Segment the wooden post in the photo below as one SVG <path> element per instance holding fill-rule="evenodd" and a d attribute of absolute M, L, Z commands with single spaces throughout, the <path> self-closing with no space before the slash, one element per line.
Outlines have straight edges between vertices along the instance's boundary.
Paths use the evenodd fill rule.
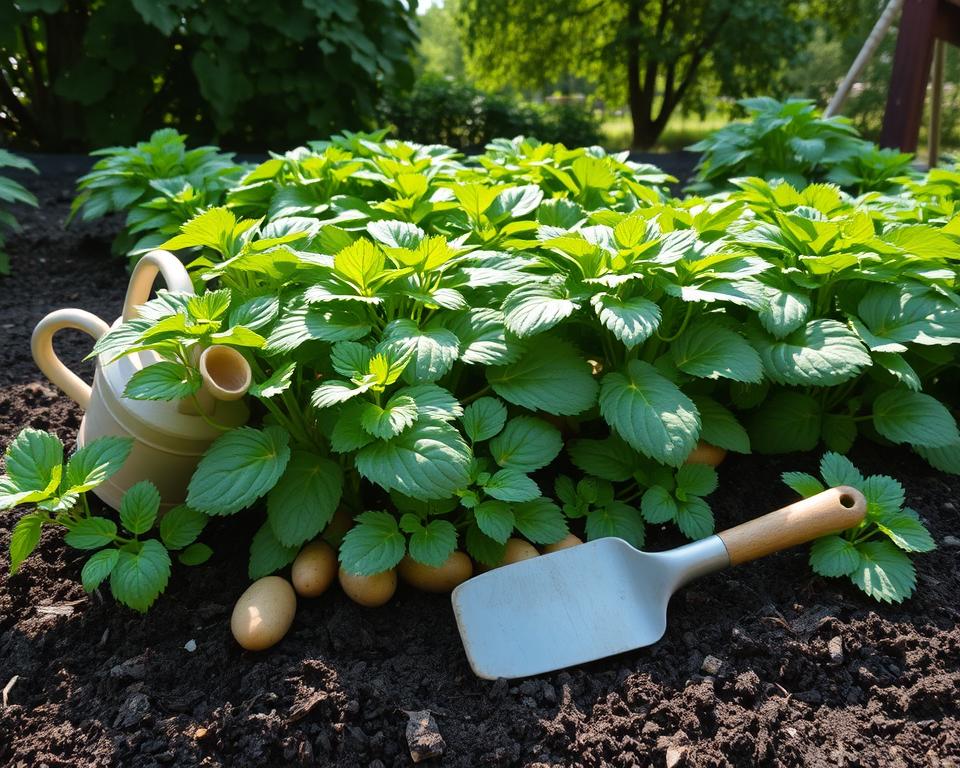
<path fill-rule="evenodd" d="M 941 135 L 943 86 L 945 55 L 945 43 L 941 40 L 937 40 L 935 45 L 931 89 L 931 99 L 930 122 L 928 133 L 928 165 L 932 168 L 937 166 L 938 162 Z"/>
<path fill-rule="evenodd" d="M 960 45 L 960 0 L 905 0 L 896 48 L 893 68 L 880 141 L 881 146 L 898 148 L 903 151 L 916 152 L 923 112 L 923 105 L 933 57 L 934 40 L 940 39 L 954 45 Z"/>

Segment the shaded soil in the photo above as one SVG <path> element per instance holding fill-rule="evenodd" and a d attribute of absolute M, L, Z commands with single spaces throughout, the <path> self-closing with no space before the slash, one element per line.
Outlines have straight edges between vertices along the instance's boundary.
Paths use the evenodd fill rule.
<path fill-rule="evenodd" d="M 850 585 L 813 576 L 800 549 L 697 582 L 673 599 L 667 636 L 653 647 L 568 671 L 520 682 L 476 680 L 466 664 L 447 599 L 401 589 L 387 608 L 367 611 L 336 592 L 301 604 L 292 631 L 279 646 L 260 655 L 241 651 L 227 628 L 232 603 L 245 587 L 246 543 L 256 521 L 235 519 L 209 527 L 204 538 L 218 549 L 212 561 L 196 569 L 177 568 L 166 593 L 145 618 L 114 605 L 108 594 L 85 595 L 78 582 L 83 555 L 66 548 L 59 533 L 46 532 L 38 550 L 15 577 L 0 569 L 0 688 L 8 687 L 6 706 L 0 703 L 0 766 L 407 766 L 406 710 L 430 710 L 446 743 L 443 755 L 426 764 L 454 766 L 750 766 L 960 766 L 960 550 L 943 539 L 960 531 L 960 479 L 938 474 L 907 454 L 862 446 L 852 456 L 864 471 L 896 474 L 941 547 L 917 558 L 919 593 L 902 607 L 875 604 Z M 71 442 L 82 414 L 39 375 L 29 357 L 29 331 L 52 308 L 79 305 L 111 320 L 120 310 L 125 281 L 122 264 L 107 257 L 115 220 L 61 230 L 73 179 L 67 171 L 27 183 L 40 194 L 44 212 L 22 211 L 25 232 L 10 242 L 14 274 L 0 284 L 0 436 L 4 445 L 25 424 L 52 429 Z M 721 525 L 730 525 L 791 501 L 791 493 L 777 479 L 784 469 L 814 469 L 815 457 L 734 457 L 721 468 L 722 488 L 710 499 Z M 90 346 L 83 337 L 64 334 L 60 347 L 67 362 L 76 363 Z M 0 513 L 0 548 L 5 554 L 19 511 Z M 650 532 L 652 549 L 679 543 L 667 533 Z M 709 655 L 721 662 L 710 671 Z"/>

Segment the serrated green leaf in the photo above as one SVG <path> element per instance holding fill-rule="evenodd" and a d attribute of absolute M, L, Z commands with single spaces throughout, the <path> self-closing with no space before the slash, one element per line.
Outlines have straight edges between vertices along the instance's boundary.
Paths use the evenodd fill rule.
<path fill-rule="evenodd" d="M 707 496 L 715 490 L 718 484 L 718 478 L 716 470 L 711 466 L 700 464 L 688 464 L 681 467 L 677 472 L 676 477 L 677 487 L 689 495 L 700 496 Z"/>
<path fill-rule="evenodd" d="M 555 503 L 548 499 L 542 497 L 537 499 L 514 505 L 513 510 L 515 527 L 523 536 L 532 542 L 539 544 L 552 544 L 564 538 L 569 532 L 563 513 Z"/>
<path fill-rule="evenodd" d="M 600 293 L 591 298 L 592 305 L 601 323 L 629 349 L 645 341 L 658 329 L 661 319 L 660 307 L 648 299 L 641 297 L 635 297 L 623 300 L 610 294 Z"/>
<path fill-rule="evenodd" d="M 915 451 L 925 459 L 931 466 L 944 472 L 960 475 L 960 440 L 945 446 L 936 448 L 931 448 L 920 446 L 913 446 Z"/>
<path fill-rule="evenodd" d="M 509 502 L 524 502 L 533 500 L 540 496 L 540 490 L 536 483 L 526 475 L 516 469 L 501 469 L 492 476 L 483 486 L 486 493 L 496 499 Z"/>
<path fill-rule="evenodd" d="M 853 416 L 846 414 L 824 414 L 821 429 L 821 437 L 827 448 L 838 453 L 845 453 L 849 451 L 856 439 L 858 432 L 856 423 Z"/>
<path fill-rule="evenodd" d="M 746 429 L 742 426 L 733 413 L 708 397 L 702 396 L 692 396 L 691 398 L 700 414 L 701 422 L 700 439 L 712 445 L 731 451 L 742 453 L 750 453 L 750 441 Z"/>
<path fill-rule="evenodd" d="M 934 541 L 925 527 L 919 520 L 908 514 L 895 514 L 891 515 L 885 515 L 876 520 L 877 527 L 900 549 L 909 552 L 927 552 L 936 548 Z"/>
<path fill-rule="evenodd" d="M 207 515 L 186 505 L 182 504 L 166 512 L 160 519 L 159 530 L 161 541 L 170 550 L 182 549 L 193 543 L 200 536 L 208 521 Z"/>
<path fill-rule="evenodd" d="M 79 449 L 68 459 L 66 475 L 66 484 L 71 492 L 80 493 L 93 489 L 111 477 L 120 469 L 127 458 L 133 446 L 133 438 L 107 436 L 98 438 Z"/>
<path fill-rule="evenodd" d="M 872 356 L 874 361 L 890 373 L 910 390 L 919 391 L 922 387 L 921 379 L 915 371 L 900 354 L 892 352 L 881 352 L 873 351 Z"/>
<path fill-rule="evenodd" d="M 833 320 L 815 320 L 779 341 L 760 334 L 753 335 L 752 341 L 760 355 L 766 375 L 773 381 L 780 384 L 797 385 L 831 386 L 845 382 L 859 375 L 863 369 L 871 365 L 870 355 L 858 338 L 846 325 Z"/>
<path fill-rule="evenodd" d="M 80 520 L 69 528 L 64 538 L 68 545 L 77 549 L 97 549 L 113 542 L 117 532 L 117 528 L 114 522 L 108 519 L 100 517 L 88 517 Z"/>
<path fill-rule="evenodd" d="M 41 530 L 44 520 L 43 516 L 36 513 L 31 513 L 20 518 L 14 527 L 10 541 L 10 574 L 16 574 L 24 560 L 33 552 L 40 540 Z"/>
<path fill-rule="evenodd" d="M 851 574 L 851 578 L 860 589 L 876 600 L 890 603 L 901 602 L 912 594 L 916 581 L 914 568 L 908 556 L 889 541 L 867 541 L 857 545 L 860 561 Z"/>
<path fill-rule="evenodd" d="M 299 551 L 299 546 L 287 547 L 277 540 L 271 529 L 269 522 L 265 522 L 258 530 L 251 541 L 248 566 L 248 575 L 250 579 L 255 580 L 271 574 L 291 563 L 296 557 Z"/>
<path fill-rule="evenodd" d="M 9 477 L 20 492 L 32 491 L 50 493 L 54 492 L 62 471 L 63 455 L 63 446 L 59 439 L 50 433 L 31 428 L 25 428 L 9 444 L 5 453 L 6 470 Z"/>
<path fill-rule="evenodd" d="M 577 355 L 573 348 L 560 341 L 548 337 L 540 339 L 515 363 L 504 366 L 495 366 L 487 369 L 487 380 L 498 395 L 512 404 L 532 410 L 539 410 L 556 415 L 575 415 L 592 407 L 596 401 L 598 386 L 592 375 L 590 365 Z"/>
<path fill-rule="evenodd" d="M 960 343 L 960 320 L 956 307 L 932 288 L 915 283 L 906 282 L 902 284 L 872 286 L 859 302 L 857 313 L 874 335 L 880 338 L 901 344 L 912 343 L 927 345 L 943 345 Z"/>
<path fill-rule="evenodd" d="M 347 341 L 337 343 L 332 346 L 330 356 L 331 365 L 338 374 L 350 378 L 360 377 L 368 371 L 371 357 L 371 350 L 365 345 L 358 342 Z"/>
<path fill-rule="evenodd" d="M 391 322 L 384 330 L 382 342 L 378 349 L 394 356 L 409 360 L 403 372 L 404 380 L 411 384 L 435 382 L 449 372 L 460 353 L 460 343 L 453 331 L 443 328 L 419 329 L 416 323 L 410 320 L 402 319 Z"/>
<path fill-rule="evenodd" d="M 599 400 L 601 414 L 610 426 L 638 452 L 669 465 L 679 466 L 695 446 L 699 434 L 700 424 L 699 415 L 693 402 L 671 382 L 665 378 L 650 364 L 633 359 L 624 373 L 609 373 L 603 379 Z"/>
<path fill-rule="evenodd" d="M 477 525 L 486 536 L 501 544 L 505 543 L 512 533 L 515 523 L 514 515 L 510 505 L 502 501 L 493 500 L 484 502 L 475 507 L 473 511 Z"/>
<path fill-rule="evenodd" d="M 859 489 L 863 487 L 864 479 L 860 472 L 848 458 L 833 452 L 827 452 L 820 460 L 820 473 L 828 487 L 847 485 L 853 486 Z"/>
<path fill-rule="evenodd" d="M 810 301 L 808 296 L 798 291 L 778 289 L 770 286 L 765 286 L 766 303 L 758 310 L 758 318 L 765 329 L 778 339 L 788 335 L 805 324 L 810 310 Z"/>
<path fill-rule="evenodd" d="M 362 291 L 367 291 L 370 285 L 374 281 L 383 273 L 385 266 L 385 256 L 382 250 L 369 240 L 361 238 L 337 253 L 334 258 L 334 271 L 355 285 Z"/>
<path fill-rule="evenodd" d="M 917 392 L 895 389 L 884 392 L 874 401 L 873 408 L 874 426 L 882 436 L 895 443 L 907 443 L 932 448 L 943 447 L 960 441 L 960 435 L 953 417 L 944 405 L 931 396 Z"/>
<path fill-rule="evenodd" d="M 263 399 L 268 399 L 277 396 L 290 388 L 293 376 L 296 370 L 296 364 L 292 362 L 279 368 L 265 380 L 262 382 L 253 384 L 248 390 L 248 394 Z"/>
<path fill-rule="evenodd" d="M 465 408 L 461 421 L 467 437 L 474 443 L 487 440 L 498 434 L 504 427 L 507 416 L 507 409 L 500 400 L 490 397 L 481 397 Z"/>
<path fill-rule="evenodd" d="M 356 516 L 356 525 L 346 533 L 340 547 L 339 559 L 344 569 L 355 574 L 367 576 L 389 570 L 398 564 L 406 552 L 406 541 L 399 529 L 395 518 L 387 512 L 366 511 Z"/>
<path fill-rule="evenodd" d="M 643 546 L 645 535 L 643 520 L 639 511 L 629 505 L 619 502 L 613 502 L 605 506 L 593 509 L 587 515 L 585 528 L 588 540 L 592 541 L 603 537 L 615 537 L 622 538 L 633 546 L 639 548 Z"/>
<path fill-rule="evenodd" d="M 273 534 L 282 545 L 289 547 L 299 546 L 317 536 L 331 520 L 340 502 L 342 491 L 342 472 L 339 465 L 310 451 L 298 449 L 292 451 L 284 472 L 267 496 L 267 507 L 268 521 Z"/>
<path fill-rule="evenodd" d="M 245 427 L 232 430 L 219 437 L 205 453 L 191 479 L 188 487 L 187 504 L 209 515 L 229 515 L 247 507 L 270 490 L 282 475 L 290 458 L 289 435 L 284 429 L 269 425 L 261 430 Z"/>
<path fill-rule="evenodd" d="M 357 450 L 373 442 L 375 438 L 364 430 L 361 425 L 360 421 L 366 402 L 351 402 L 344 406 L 337 417 L 330 436 L 330 442 L 332 450 L 338 453 L 344 453 Z"/>
<path fill-rule="evenodd" d="M 229 313 L 229 326 L 243 326 L 252 330 L 257 330 L 267 325 L 279 315 L 279 299 L 275 296 L 259 296 L 245 302 Z"/>
<path fill-rule="evenodd" d="M 334 380 L 319 385 L 313 392 L 311 396 L 311 403 L 316 409 L 321 409 L 344 403 L 370 390 L 372 383 L 366 383 L 358 385 L 345 381 Z"/>
<path fill-rule="evenodd" d="M 136 535 L 145 533 L 152 528 L 158 513 L 161 500 L 159 492 L 150 480 L 143 480 L 130 487 L 124 494 L 121 500 L 120 515 L 121 523 L 127 531 Z"/>
<path fill-rule="evenodd" d="M 580 469 L 588 474 L 614 482 L 628 481 L 638 467 L 638 457 L 631 447 L 616 435 L 603 440 L 579 439 L 567 443 L 567 450 L 573 463 Z"/>
<path fill-rule="evenodd" d="M 465 538 L 465 545 L 468 553 L 475 560 L 489 567 L 496 567 L 502 562 L 505 550 L 505 544 L 496 541 L 482 532 L 475 523 L 469 526 Z"/>
<path fill-rule="evenodd" d="M 781 476 L 782 481 L 792 489 L 805 498 L 815 495 L 821 492 L 825 489 L 821 482 L 813 476 L 806 473 L 798 472 L 784 472 Z"/>
<path fill-rule="evenodd" d="M 364 431 L 377 438 L 385 440 L 395 437 L 414 424 L 418 418 L 418 410 L 416 402 L 410 396 L 399 394 L 391 398 L 383 408 L 374 403 L 365 403 L 360 413 L 360 423 Z"/>
<path fill-rule="evenodd" d="M 765 401 L 759 409 L 749 418 L 748 429 L 753 449 L 761 453 L 773 454 L 812 450 L 819 442 L 822 421 L 819 403 L 813 398 L 807 395 L 788 391 L 778 391 Z"/>
<path fill-rule="evenodd" d="M 463 409 L 456 397 L 447 390 L 434 384 L 420 384 L 415 386 L 405 387 L 396 392 L 396 396 L 409 396 L 416 402 L 419 418 L 424 420 L 448 422 L 460 418 L 463 414 Z"/>
<path fill-rule="evenodd" d="M 369 323 L 360 315 L 349 309 L 335 309 L 315 308 L 304 305 L 294 305 L 285 311 L 275 325 L 267 339 L 265 350 L 267 354 L 288 354 L 308 341 L 321 341 L 332 342 L 358 340 L 367 336 L 372 328 Z"/>
<path fill-rule="evenodd" d="M 641 511 L 644 519 L 650 524 L 662 524 L 675 520 L 678 511 L 677 502 L 669 492 L 661 486 L 653 486 L 643 493 L 641 500 Z"/>
<path fill-rule="evenodd" d="M 111 591 L 116 600 L 138 612 L 146 612 L 166 587 L 170 576 L 171 564 L 168 552 L 159 541 L 151 539 L 140 543 L 139 550 L 135 552 L 125 548 L 118 550 L 118 560 L 110 574 Z"/>
<path fill-rule="evenodd" d="M 686 537 L 692 540 L 698 540 L 712 534 L 714 530 L 714 519 L 712 511 L 708 503 L 702 498 L 695 496 L 679 503 L 675 522 Z"/>
<path fill-rule="evenodd" d="M 830 535 L 819 539 L 812 545 L 809 558 L 810 567 L 818 574 L 829 577 L 849 576 L 860 563 L 860 554 L 850 541 L 838 535 Z"/>
<path fill-rule="evenodd" d="M 399 436 L 388 441 L 380 441 L 361 448 L 356 457 L 356 467 L 362 476 L 388 490 L 396 490 L 408 496 L 423 500 L 447 498 L 469 483 L 470 450 L 457 431 L 446 424 L 421 420 Z"/>
<path fill-rule="evenodd" d="M 85 591 L 92 592 L 112 573 L 120 558 L 120 552 L 114 548 L 102 550 L 93 554 L 84 565 L 81 571 L 81 581 Z"/>
<path fill-rule="evenodd" d="M 757 383 L 763 378 L 763 369 L 759 354 L 745 339 L 735 332 L 709 321 L 693 324 L 670 345 L 670 353 L 677 368 L 693 376 L 712 379 L 723 378 L 750 383 Z"/>
<path fill-rule="evenodd" d="M 893 478 L 883 475 L 872 475 L 865 480 L 862 486 L 857 486 L 863 492 L 867 502 L 867 516 L 871 518 L 878 518 L 884 516 L 900 514 L 905 498 L 903 486 Z"/>
<path fill-rule="evenodd" d="M 510 420 L 501 432 L 490 441 L 489 448 L 492 456 L 499 466 L 516 470 L 523 473 L 533 472 L 550 464 L 562 448 L 562 440 L 559 430 L 541 419 L 521 415 Z"/>
<path fill-rule="evenodd" d="M 520 338 L 536 335 L 552 328 L 570 315 L 579 308 L 579 304 L 570 298 L 562 280 L 554 280 L 544 283 L 532 283 L 515 288 L 505 299 L 502 307 L 506 328 Z"/>
<path fill-rule="evenodd" d="M 447 520 L 433 520 L 412 533 L 408 543 L 410 555 L 413 559 L 428 566 L 437 567 L 442 566 L 456 548 L 457 542 L 457 532 L 455 526 Z"/>
<path fill-rule="evenodd" d="M 467 364 L 492 365 L 506 365 L 517 361 L 524 349 L 521 343 L 506 334 L 503 313 L 494 309 L 478 307 L 462 313 L 452 313 L 444 319 L 444 324 L 456 335 L 460 343 L 460 360 Z"/>

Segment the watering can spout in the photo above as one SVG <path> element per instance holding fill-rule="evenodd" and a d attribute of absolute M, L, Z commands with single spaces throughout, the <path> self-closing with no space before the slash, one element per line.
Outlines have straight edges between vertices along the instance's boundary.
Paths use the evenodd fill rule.
<path fill-rule="evenodd" d="M 180 402 L 178 409 L 181 413 L 196 414 L 199 409 L 210 416 L 216 409 L 217 401 L 230 402 L 239 400 L 246 394 L 252 383 L 252 371 L 249 363 L 240 352 L 233 348 L 223 345 L 211 345 L 200 354 L 197 363 L 202 379 L 202 387 L 193 398 L 185 399 Z"/>

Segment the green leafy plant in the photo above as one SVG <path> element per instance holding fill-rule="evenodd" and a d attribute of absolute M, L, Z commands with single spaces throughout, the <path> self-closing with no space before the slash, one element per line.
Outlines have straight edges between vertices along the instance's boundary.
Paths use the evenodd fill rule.
<path fill-rule="evenodd" d="M 91 153 L 102 158 L 95 163 L 92 171 L 78 180 L 78 194 L 73 201 L 69 220 L 78 215 L 84 220 L 91 220 L 116 211 L 127 211 L 125 226 L 113 243 L 113 253 L 133 257 L 160 244 L 179 231 L 180 225 L 204 209 L 222 202 L 226 190 L 236 183 L 245 169 L 234 163 L 232 153 L 222 153 L 215 147 L 186 148 L 186 137 L 171 128 L 153 132 L 149 141 L 139 143 L 134 147 L 113 147 Z"/>
<path fill-rule="evenodd" d="M 829 577 L 849 577 L 858 588 L 878 601 L 901 602 L 912 594 L 916 585 L 915 569 L 909 555 L 934 550 L 934 541 L 914 510 L 904 505 L 905 495 L 901 484 L 887 475 L 873 475 L 865 478 L 847 458 L 835 453 L 826 453 L 819 464 L 823 483 L 812 475 L 799 472 L 785 472 L 782 480 L 804 498 L 822 492 L 825 486 L 849 485 L 860 490 L 867 499 L 867 512 L 863 523 L 844 532 L 819 538 L 812 546 L 809 559 L 811 566 L 818 574 Z"/>
<path fill-rule="evenodd" d="M 0 204 L 20 203 L 36 207 L 38 203 L 36 197 L 18 182 L 6 176 L 0 176 Z M 4 249 L 5 242 L 3 230 L 19 231 L 19 224 L 14 214 L 0 206 L 0 275 L 10 274 L 9 256 Z M 11 168 L 27 170 L 38 173 L 34 164 L 25 158 L 20 157 L 0 148 L 0 168 Z"/>
<path fill-rule="evenodd" d="M 113 476 L 122 466 L 132 448 L 132 438 L 102 437 L 80 448 L 65 462 L 63 444 L 51 433 L 26 428 L 6 447 L 5 460 L 7 474 L 0 476 L 0 511 L 27 504 L 36 508 L 21 517 L 14 527 L 10 543 L 10 571 L 15 574 L 38 545 L 43 527 L 54 526 L 65 529 L 64 542 L 76 549 L 93 552 L 82 568 L 81 577 L 84 589 L 91 592 L 107 580 L 115 600 L 139 612 L 146 612 L 166 587 L 171 571 L 170 552 L 178 552 L 178 560 L 185 565 L 201 565 L 213 552 L 206 544 L 195 541 L 207 523 L 207 516 L 187 506 L 175 507 L 158 520 L 161 501 L 159 491 L 148 481 L 140 481 L 128 489 L 121 500 L 118 525 L 114 518 L 93 513 L 86 494 Z"/>
<path fill-rule="evenodd" d="M 817 181 L 833 181 L 860 191 L 886 188 L 891 178 L 902 175 L 912 156 L 877 149 L 872 143 L 861 139 L 849 120 L 842 117 L 822 117 L 811 100 L 791 99 L 783 102 L 767 97 L 743 99 L 737 102 L 748 112 L 749 121 L 731 123 L 687 149 L 703 153 L 697 167 L 697 180 L 690 190 L 710 191 L 737 177 L 759 177 L 766 180 L 782 179 L 798 187 Z"/>
<path fill-rule="evenodd" d="M 457 548 L 486 566 L 498 563 L 511 536 L 550 545 L 572 530 L 589 538 L 617 535 L 640 546 L 660 524 L 674 525 L 691 540 L 711 534 L 716 524 L 708 500 L 719 480 L 714 468 L 687 463 L 701 441 L 726 451 L 771 453 L 827 447 L 843 454 L 860 438 L 909 446 L 937 468 L 960 473 L 957 424 L 960 235 L 947 175 L 922 184 L 899 176 L 897 198 L 870 191 L 856 198 L 830 183 L 799 186 L 747 176 L 709 197 L 669 198 L 665 173 L 593 147 L 573 149 L 522 137 L 493 140 L 482 155 L 468 158 L 448 147 L 392 140 L 382 132 L 342 134 L 276 155 L 250 170 L 214 205 L 189 218 L 161 247 L 190 252 L 189 268 L 200 296 L 163 292 L 99 340 L 94 353 L 114 357 L 147 349 L 159 358 L 130 379 L 127 397 L 187 401 L 215 426 L 218 418 L 196 396 L 201 384 L 197 354 L 214 343 L 235 348 L 253 370 L 248 426 L 222 430 L 190 481 L 187 505 L 207 515 L 231 516 L 252 508 L 262 521 L 250 547 L 249 574 L 255 578 L 283 568 L 340 513 L 354 521 L 339 545 L 344 568 L 365 575 L 393 568 L 406 555 L 423 564 L 439 565 Z M 820 171 L 833 172 L 844 160 L 825 160 Z"/>

